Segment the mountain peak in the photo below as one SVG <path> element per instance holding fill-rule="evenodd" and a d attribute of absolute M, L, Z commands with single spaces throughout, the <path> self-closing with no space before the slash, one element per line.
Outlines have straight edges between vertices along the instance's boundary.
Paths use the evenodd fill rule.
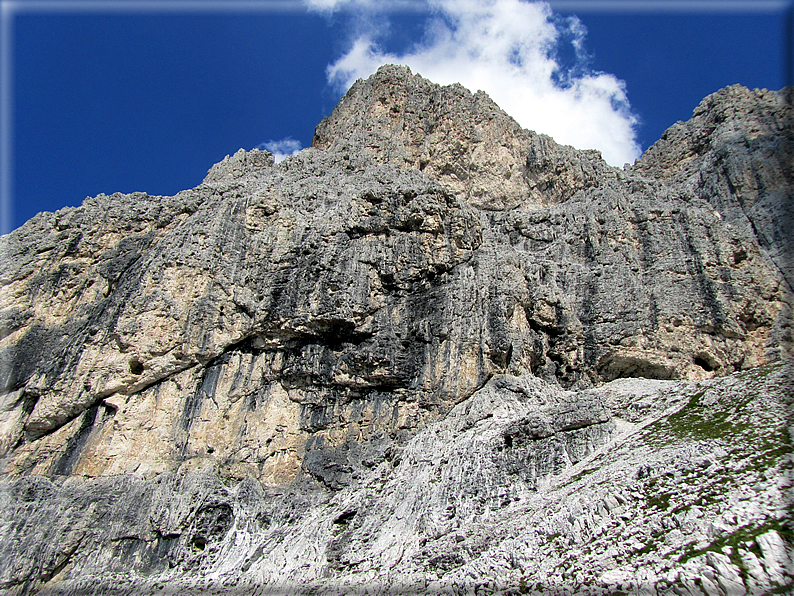
<path fill-rule="evenodd" d="M 312 146 L 323 150 L 344 151 L 365 151 L 380 162 L 419 170 L 450 188 L 475 207 L 492 210 L 510 209 L 522 205 L 545 205 L 564 200 L 605 173 L 609 168 L 595 151 L 581 151 L 557 144 L 549 137 L 524 130 L 483 91 L 473 93 L 459 84 L 444 86 L 433 83 L 404 66 L 386 65 L 369 78 L 355 83 L 332 112 L 316 129 Z M 557 169 L 567 174 L 550 185 L 547 172 Z"/>

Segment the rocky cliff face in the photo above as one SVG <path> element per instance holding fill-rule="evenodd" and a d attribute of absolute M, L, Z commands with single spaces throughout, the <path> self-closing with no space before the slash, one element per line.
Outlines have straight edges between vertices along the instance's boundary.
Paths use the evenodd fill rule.
<path fill-rule="evenodd" d="M 384 67 L 370 79 L 357 82 L 315 133 L 314 147 L 275 165 L 267 152 L 240 152 L 213 167 L 201 185 L 172 197 L 102 194 L 79 207 L 39 215 L 5 238 L 0 319 L 0 450 L 3 473 L 0 586 L 10 593 L 210 593 L 219 589 L 338 593 L 597 590 L 686 588 L 691 594 L 770 589 L 790 582 L 790 531 L 783 522 L 789 500 L 792 330 L 792 91 L 770 92 L 731 87 L 704 99 L 689 122 L 677 124 L 633 166 L 611 168 L 593 151 L 578 151 L 521 128 L 483 93 L 436 85 L 402 67 Z"/>

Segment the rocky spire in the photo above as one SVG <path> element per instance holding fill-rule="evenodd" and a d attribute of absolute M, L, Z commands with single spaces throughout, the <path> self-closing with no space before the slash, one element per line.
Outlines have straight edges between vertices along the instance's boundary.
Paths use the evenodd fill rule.
<path fill-rule="evenodd" d="M 507 210 L 517 207 L 538 207 L 563 201 L 580 189 L 598 185 L 598 180 L 616 176 L 596 151 L 577 151 L 571 147 L 558 145 L 549 137 L 524 130 L 481 90 L 474 94 L 460 85 L 440 86 L 412 73 L 408 67 L 388 65 L 380 68 L 375 75 L 355 83 L 330 115 L 316 129 L 312 146 L 320 149 L 365 151 L 379 162 L 419 170 L 448 187 L 474 207 L 489 210 Z"/>

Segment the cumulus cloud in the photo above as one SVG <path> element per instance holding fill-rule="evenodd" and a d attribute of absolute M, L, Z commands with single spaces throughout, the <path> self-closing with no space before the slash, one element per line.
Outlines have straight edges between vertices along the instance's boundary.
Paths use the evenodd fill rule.
<path fill-rule="evenodd" d="M 321 12 L 332 12 L 336 10 L 346 3 L 345 0 L 305 0 L 305 3 L 310 10 Z"/>
<path fill-rule="evenodd" d="M 425 0 L 304 0 L 304 4 L 312 11 L 329 14 L 345 9 L 354 9 L 360 12 L 367 11 L 398 12 L 403 11 L 423 11 L 427 9 L 427 5 Z"/>
<path fill-rule="evenodd" d="M 624 83 L 613 75 L 593 71 L 587 67 L 588 58 L 585 50 L 586 30 L 576 17 L 563 18 L 555 15 L 546 3 L 515 0 L 429 0 L 430 13 L 424 39 L 404 53 L 385 53 L 378 42 L 379 31 L 357 33 L 348 51 L 326 69 L 329 82 L 343 92 L 358 78 L 369 76 L 383 63 L 407 64 L 412 70 L 440 84 L 461 83 L 472 91 L 483 90 L 524 127 L 553 137 L 556 141 L 582 149 L 598 149 L 609 164 L 620 165 L 632 161 L 641 154 L 635 131 L 637 120 L 630 107 Z M 356 4 L 359 10 L 372 9 L 373 0 L 357 3 L 350 0 L 308 0 L 328 11 Z"/>
<path fill-rule="evenodd" d="M 275 162 L 278 163 L 286 158 L 299 152 L 302 148 L 300 141 L 296 140 L 291 137 L 286 137 L 280 140 L 270 140 L 256 146 L 255 149 L 266 150 L 273 154 L 275 158 Z"/>

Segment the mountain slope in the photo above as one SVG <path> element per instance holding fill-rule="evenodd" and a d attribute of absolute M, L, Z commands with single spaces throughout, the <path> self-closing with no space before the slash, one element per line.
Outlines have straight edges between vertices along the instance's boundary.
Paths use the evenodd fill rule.
<path fill-rule="evenodd" d="M 633 166 L 622 169 L 520 127 L 484 94 L 434 84 L 402 67 L 383 67 L 368 80 L 357 82 L 315 133 L 314 147 L 275 165 L 267 152 L 241 151 L 212 167 L 202 185 L 172 197 L 101 195 L 78 207 L 39 215 L 3 239 L 0 368 L 3 389 L 0 437 L 4 478 L 1 585 L 12 593 L 131 593 L 139 588 L 202 592 L 228 585 L 312 591 L 462 590 L 492 580 L 502 587 L 619 589 L 631 564 L 647 570 L 640 583 L 659 585 L 676 561 L 733 535 L 752 538 L 742 553 L 694 556 L 679 584 L 696 594 L 687 583 L 709 566 L 715 579 L 766 589 L 788 582 L 785 518 L 789 449 L 792 276 L 788 228 L 791 212 L 791 89 L 771 93 L 731 87 L 705 99 L 689 122 L 677 124 Z M 702 482 L 712 463 L 682 473 L 675 462 L 703 460 L 739 470 L 760 459 L 745 476 L 760 492 Z M 714 492 L 715 505 L 701 514 L 718 531 L 680 516 Z M 581 506 L 573 506 L 563 480 L 580 474 Z M 757 512 L 729 519 L 722 505 L 747 501 Z M 608 503 L 599 482 L 614 476 L 620 489 Z M 581 549 L 603 543 L 610 564 Z M 544 535 L 518 532 L 557 519 Z M 652 479 L 668 497 L 648 497 Z M 625 546 L 625 527 L 643 547 Z M 558 521 L 586 510 L 586 522 Z M 650 506 L 654 523 L 639 519 Z"/>

